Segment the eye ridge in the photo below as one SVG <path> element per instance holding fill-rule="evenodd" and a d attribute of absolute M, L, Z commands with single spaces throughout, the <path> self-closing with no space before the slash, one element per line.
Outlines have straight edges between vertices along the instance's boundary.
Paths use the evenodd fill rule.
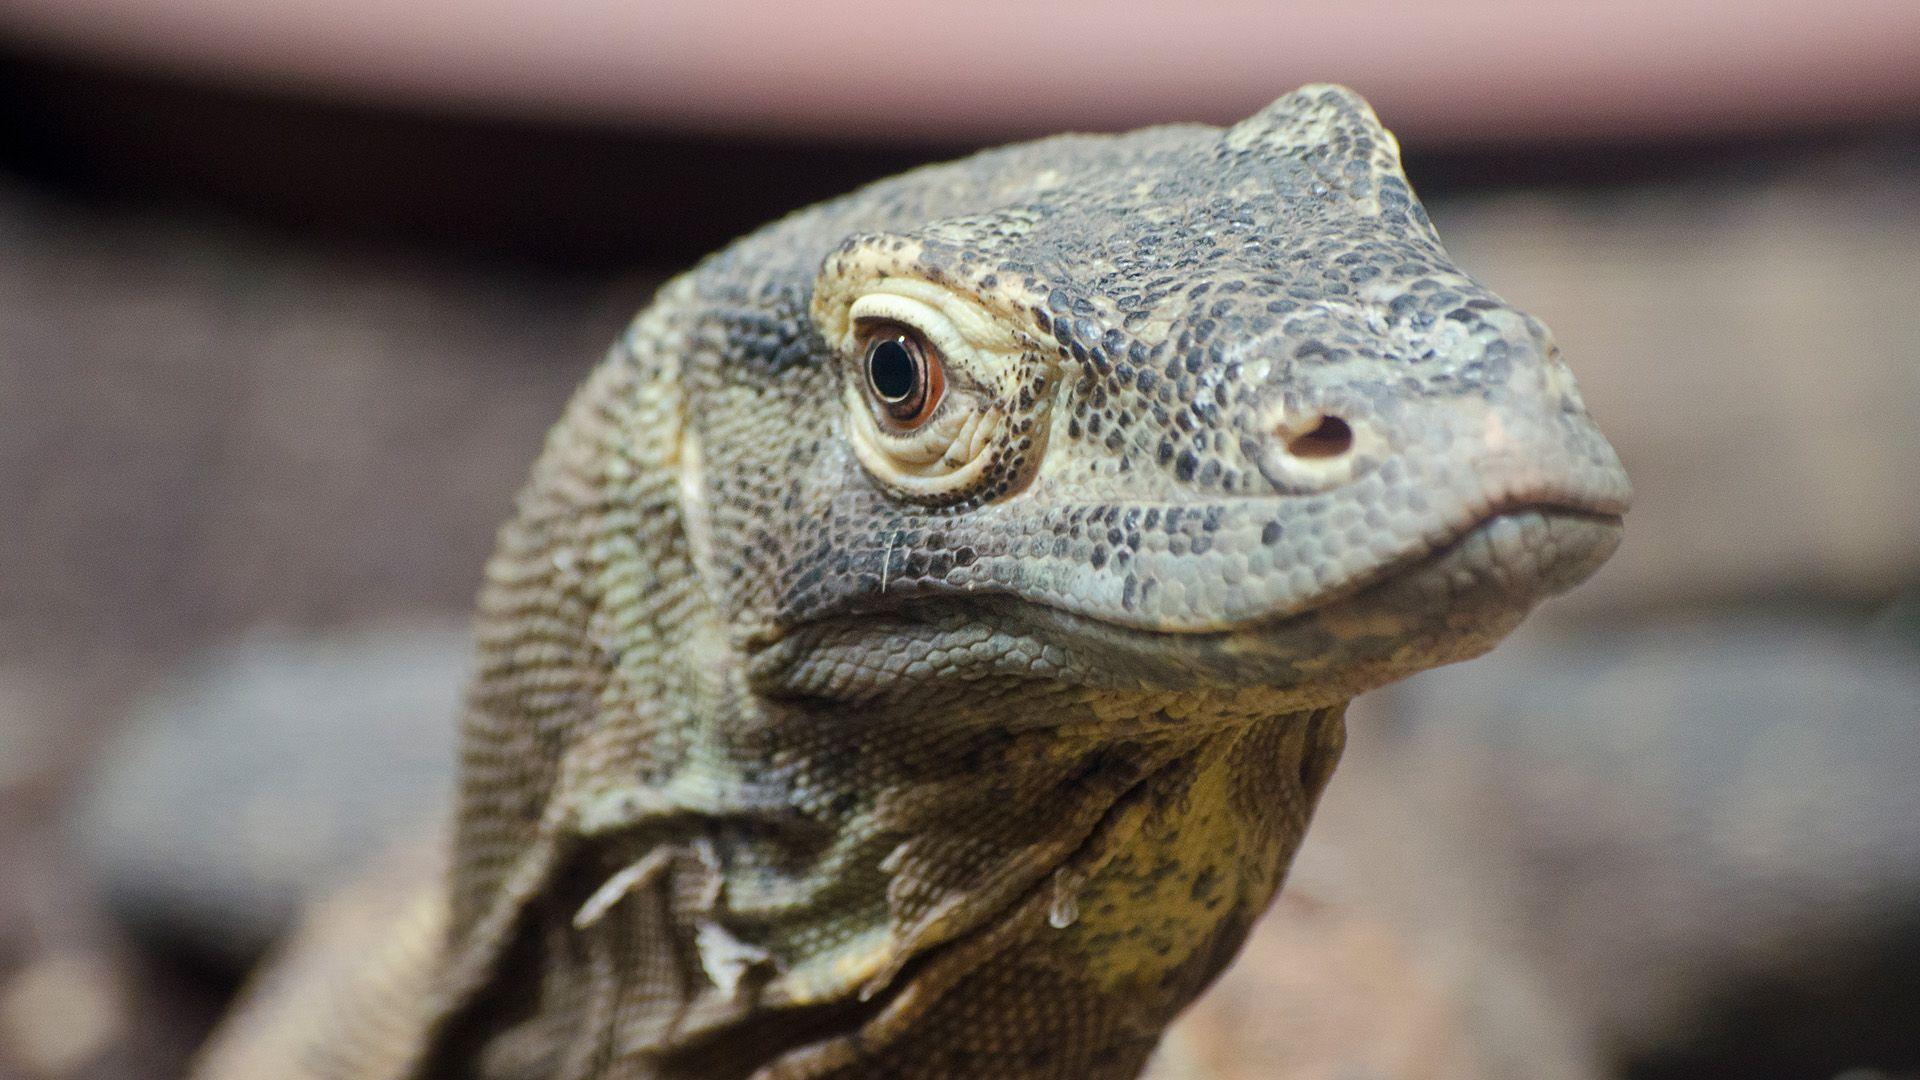
<path fill-rule="evenodd" d="M 944 391 L 944 372 L 939 355 L 917 334 L 905 327 L 888 326 L 879 329 L 868 337 L 865 350 L 865 379 L 868 391 L 883 417 L 894 427 L 908 429 L 919 427 L 931 417 Z"/>

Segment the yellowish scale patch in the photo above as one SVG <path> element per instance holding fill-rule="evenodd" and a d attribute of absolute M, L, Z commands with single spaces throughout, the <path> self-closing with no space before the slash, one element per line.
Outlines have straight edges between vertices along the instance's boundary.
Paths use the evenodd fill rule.
<path fill-rule="evenodd" d="M 1169 803 L 1144 801 L 1127 806 L 1115 834 L 1120 843 L 1110 862 L 1091 879 L 1073 902 L 1078 917 L 1060 933 L 1092 983 L 1110 992 L 1153 988 L 1168 969 L 1183 963 L 1204 947 L 1225 914 L 1256 891 L 1261 901 L 1273 883 L 1242 855 L 1263 848 L 1250 833 L 1251 823 L 1232 806 L 1233 779 L 1230 754 L 1211 753 L 1198 763 L 1190 785 Z M 1210 887 L 1195 888 L 1202 876 L 1213 879 Z"/>

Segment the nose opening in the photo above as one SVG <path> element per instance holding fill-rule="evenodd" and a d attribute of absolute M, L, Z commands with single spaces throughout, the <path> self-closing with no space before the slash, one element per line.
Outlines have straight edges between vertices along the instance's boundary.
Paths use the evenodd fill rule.
<path fill-rule="evenodd" d="M 1339 457 L 1348 453 L 1354 445 L 1354 434 L 1350 425 L 1339 417 L 1331 416 L 1321 416 L 1315 426 L 1305 432 L 1295 436 L 1286 443 L 1287 453 L 1296 458 L 1314 460 L 1325 460 Z"/>

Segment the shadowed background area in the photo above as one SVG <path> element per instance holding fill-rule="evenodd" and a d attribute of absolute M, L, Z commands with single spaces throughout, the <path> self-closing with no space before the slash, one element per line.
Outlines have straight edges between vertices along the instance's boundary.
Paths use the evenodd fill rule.
<path fill-rule="evenodd" d="M 1176 1029 L 1162 1066 L 1244 1078 L 1920 1077 L 1920 518 L 1913 495 L 1920 457 L 1920 7 L 1855 0 L 1820 5 L 1391 3 L 940 5 L 307 2 L 303 0 L 14 0 L 0 7 L 0 1078 L 169 1077 L 301 900 L 427 820 L 448 788 L 467 608 L 495 527 L 564 397 L 659 281 L 758 222 L 905 167 L 1045 131 L 1238 118 L 1303 81 L 1341 80 L 1373 99 L 1459 264 L 1552 326 L 1637 485 L 1626 547 L 1590 584 L 1544 610 L 1492 657 L 1417 678 L 1355 705 L 1351 747 L 1287 892 L 1216 992 Z"/>

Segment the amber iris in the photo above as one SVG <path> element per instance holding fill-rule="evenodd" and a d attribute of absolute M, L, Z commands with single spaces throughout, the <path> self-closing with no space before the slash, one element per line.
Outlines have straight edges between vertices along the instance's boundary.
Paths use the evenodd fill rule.
<path fill-rule="evenodd" d="M 939 356 L 919 335 L 904 327 L 888 325 L 876 328 L 867 338 L 864 357 L 867 388 L 880 412 L 891 425 L 900 428 L 912 428 L 923 424 L 934 412 L 944 387 L 944 373 Z"/>

